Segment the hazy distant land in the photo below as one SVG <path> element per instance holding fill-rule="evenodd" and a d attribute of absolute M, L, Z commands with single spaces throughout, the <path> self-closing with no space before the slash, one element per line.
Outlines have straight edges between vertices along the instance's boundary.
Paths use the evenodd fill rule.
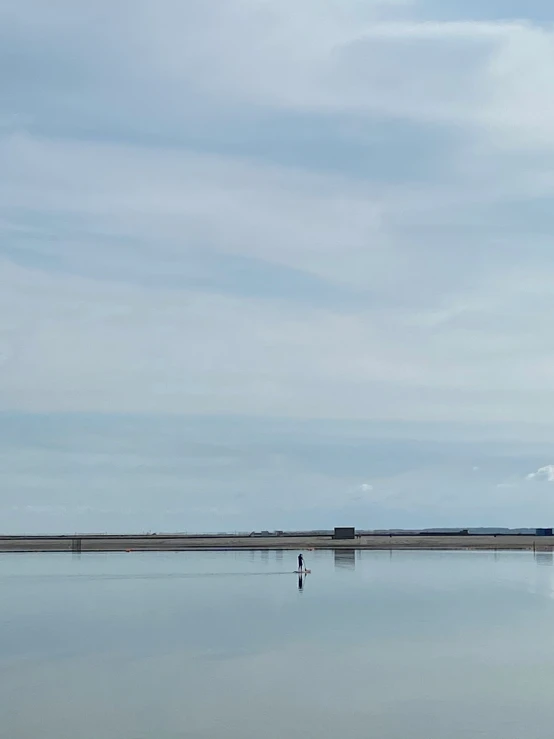
<path fill-rule="evenodd" d="M 115 535 L 109 534 L 73 534 L 54 536 L 41 535 L 33 536 L 0 536 L 0 552 L 165 551 L 250 549 L 255 550 L 290 549 L 299 550 L 344 548 L 374 550 L 519 550 L 542 549 L 551 550 L 554 546 L 554 536 L 537 536 L 534 529 L 471 529 L 463 531 L 442 529 L 417 532 L 400 531 L 358 532 L 355 539 L 335 540 L 330 532 L 253 532 L 249 534 L 219 534 L 215 535 L 169 534 L 164 533 Z"/>

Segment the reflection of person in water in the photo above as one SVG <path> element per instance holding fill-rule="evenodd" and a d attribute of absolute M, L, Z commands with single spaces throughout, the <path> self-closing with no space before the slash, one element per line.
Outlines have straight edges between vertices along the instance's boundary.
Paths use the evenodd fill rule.
<path fill-rule="evenodd" d="M 302 592 L 303 590 L 303 575 L 301 574 L 299 574 L 298 579 L 298 590 Z"/>

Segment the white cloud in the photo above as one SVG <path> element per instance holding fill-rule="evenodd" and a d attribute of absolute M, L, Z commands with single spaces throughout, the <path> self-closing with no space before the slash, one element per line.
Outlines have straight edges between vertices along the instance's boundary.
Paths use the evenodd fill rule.
<path fill-rule="evenodd" d="M 374 489 L 372 485 L 367 483 L 362 483 L 364 484 L 360 485 L 360 491 L 364 493 L 370 492 Z"/>
<path fill-rule="evenodd" d="M 62 213 L 75 224 L 58 248 L 67 256 L 85 246 L 74 241 L 86 239 L 90 253 L 80 253 L 73 257 L 85 267 L 104 260 L 104 270 L 133 258 L 135 272 L 146 259 L 148 270 L 154 258 L 161 259 L 169 277 L 176 266 L 182 270 L 186 265 L 179 262 L 195 251 L 207 249 L 230 254 L 253 257 L 304 270 L 340 282 L 360 282 L 355 266 L 376 272 L 385 269 L 389 260 L 381 247 L 381 207 L 377 190 L 339 177 L 323 176 L 276 166 L 261 166 L 236 159 L 196 154 L 181 150 L 147 150 L 137 147 L 64 143 L 14 135 L 0 140 L 1 194 L 4 211 L 17 214 L 22 208 L 32 209 L 35 215 L 52 218 Z M 132 252 L 125 245 L 127 239 L 134 239 Z M 48 226 L 40 235 L 48 241 Z M 349 262 L 339 268 L 346 256 Z M 108 237 L 112 242 L 101 246 Z"/>
<path fill-rule="evenodd" d="M 79 117 L 91 111 L 91 102 L 111 103 L 115 108 L 92 112 L 102 123 L 108 118 L 119 124 L 123 116 L 122 97 L 129 114 L 128 126 L 149 131 L 172 129 L 171 116 L 177 128 L 197 113 L 196 107 L 259 106 L 296 111 L 380 114 L 474 126 L 494 136 L 494 143 L 522 147 L 554 144 L 552 90 L 554 65 L 553 30 L 528 20 L 482 21 L 442 21 L 418 16 L 418 3 L 360 2 L 353 0 L 296 3 L 213 0 L 208 4 L 160 0 L 153 12 L 151 2 L 135 1 L 132 14 L 124 1 L 98 0 L 93 12 L 66 0 L 45 12 L 43 2 L 3 3 L 3 18 L 11 43 L 32 44 L 34 53 L 18 79 L 37 97 L 28 65 L 50 72 L 53 45 L 61 59 L 71 59 L 73 77 L 55 67 L 46 79 L 55 88 L 57 103 Z M 75 81 L 82 75 L 88 87 L 84 92 Z"/>
<path fill-rule="evenodd" d="M 544 384 L 527 389 L 534 370 L 515 354 L 511 374 L 500 383 L 498 354 L 503 338 L 475 333 L 472 341 L 467 329 L 445 333 L 415 331 L 403 324 L 403 315 L 387 316 L 382 310 L 335 313 L 330 310 L 268 300 L 264 301 L 187 290 L 169 291 L 48 274 L 15 267 L 5 262 L 0 278 L 5 324 L 2 338 L 9 350 L 0 369 L 0 399 L 4 408 L 32 411 L 77 410 L 189 413 L 214 413 L 223 412 L 325 417 L 441 419 L 503 420 L 517 411 L 521 420 L 542 414 Z M 509 395 L 512 401 L 507 412 L 505 400 Z M 542 337 L 537 337 L 537 352 L 542 344 Z M 463 376 L 464 390 L 458 388 Z"/>
<path fill-rule="evenodd" d="M 554 482 L 554 465 L 547 465 L 534 472 L 527 475 L 527 480 L 543 480 L 552 483 Z"/>
<path fill-rule="evenodd" d="M 355 111 L 407 116 L 415 119 L 464 122 L 509 134 L 513 143 L 524 144 L 526 136 L 539 136 L 551 144 L 554 107 L 550 104 L 554 66 L 553 31 L 524 21 L 486 22 L 464 21 L 444 22 L 401 18 L 389 19 L 390 9 L 386 3 L 371 3 L 361 18 L 358 3 L 345 2 L 340 15 L 332 4 L 308 4 L 301 9 L 295 4 L 235 4 L 225 13 L 228 33 L 217 32 L 213 21 L 222 8 L 221 4 L 203 17 L 204 24 L 191 23 L 187 9 L 180 10 L 181 25 L 170 15 L 159 14 L 153 30 L 151 17 L 138 13 L 134 29 L 150 48 L 149 58 L 173 80 L 198 85 L 216 94 L 295 109 Z M 183 43 L 182 31 L 190 21 L 188 43 Z M 242 46 L 235 40 L 246 34 L 251 42 Z"/>

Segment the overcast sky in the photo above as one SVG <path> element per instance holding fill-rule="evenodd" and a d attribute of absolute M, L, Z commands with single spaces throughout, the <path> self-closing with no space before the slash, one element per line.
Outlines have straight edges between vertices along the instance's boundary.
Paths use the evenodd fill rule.
<path fill-rule="evenodd" d="M 225 530 L 317 526 L 553 525 L 554 519 L 554 328 L 554 34 L 547 0 L 95 0 L 2 0 L 0 18 L 0 529 L 15 531 Z"/>

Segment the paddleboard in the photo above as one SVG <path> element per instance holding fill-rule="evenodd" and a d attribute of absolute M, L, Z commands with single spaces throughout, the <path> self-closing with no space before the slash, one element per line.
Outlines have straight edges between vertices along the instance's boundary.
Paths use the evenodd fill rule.
<path fill-rule="evenodd" d="M 311 570 L 309 569 L 301 571 L 294 571 L 294 574 L 310 574 L 311 572 Z"/>

